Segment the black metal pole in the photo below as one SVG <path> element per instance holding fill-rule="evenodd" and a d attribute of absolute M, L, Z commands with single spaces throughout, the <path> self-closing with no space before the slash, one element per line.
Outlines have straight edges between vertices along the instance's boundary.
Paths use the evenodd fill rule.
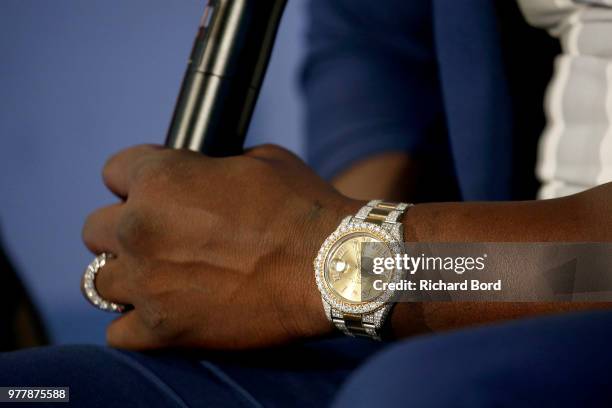
<path fill-rule="evenodd" d="M 228 156 L 240 154 L 271 53 L 286 0 L 209 0 L 193 48 L 187 70 L 185 74 L 166 141 L 167 147 L 197 151 L 212 156 Z"/>

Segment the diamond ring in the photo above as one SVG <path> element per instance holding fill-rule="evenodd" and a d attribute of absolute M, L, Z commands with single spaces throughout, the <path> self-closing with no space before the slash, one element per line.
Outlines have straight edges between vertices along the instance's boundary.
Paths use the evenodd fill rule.
<path fill-rule="evenodd" d="M 128 306 L 108 301 L 102 298 L 98 293 L 95 286 L 95 280 L 98 273 L 108 260 L 112 259 L 114 255 L 107 253 L 103 253 L 97 256 L 87 267 L 84 272 L 82 283 L 82 291 L 85 298 L 95 307 L 104 311 L 121 313 L 125 311 Z"/>

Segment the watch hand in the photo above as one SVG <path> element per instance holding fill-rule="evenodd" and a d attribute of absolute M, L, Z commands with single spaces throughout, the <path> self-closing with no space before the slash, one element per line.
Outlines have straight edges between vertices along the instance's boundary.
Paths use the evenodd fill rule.
<path fill-rule="evenodd" d="M 361 269 L 361 250 L 359 242 L 356 240 L 351 244 L 353 244 L 355 257 L 355 261 L 357 265 L 357 270 L 360 271 Z"/>

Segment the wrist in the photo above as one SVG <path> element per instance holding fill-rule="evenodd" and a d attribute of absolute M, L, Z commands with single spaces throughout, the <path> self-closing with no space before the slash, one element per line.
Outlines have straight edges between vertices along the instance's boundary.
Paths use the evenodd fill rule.
<path fill-rule="evenodd" d="M 299 238 L 303 246 L 300 273 L 302 277 L 298 297 L 299 301 L 293 303 L 298 307 L 290 312 L 294 316 L 296 327 L 300 337 L 312 337 L 326 335 L 332 333 L 335 329 L 333 325 L 325 316 L 320 293 L 317 288 L 314 275 L 313 262 L 323 242 L 338 226 L 345 217 L 356 213 L 366 202 L 338 195 L 337 199 L 324 205 L 314 204 L 305 222 L 306 226 L 304 236 Z"/>
<path fill-rule="evenodd" d="M 338 330 L 351 337 L 366 337 L 377 340 L 381 339 L 389 311 L 392 307 L 393 291 L 376 287 L 378 280 L 389 282 L 400 277 L 398 270 L 390 270 L 378 278 L 369 271 L 364 273 L 361 262 L 371 263 L 372 257 L 389 256 L 398 256 L 402 253 L 401 246 L 403 240 L 402 226 L 399 220 L 412 204 L 391 202 L 378 199 L 363 203 L 353 202 L 348 204 L 351 208 L 350 215 L 342 214 L 342 220 L 323 242 L 314 261 L 316 287 L 320 293 L 322 306 L 326 319 L 332 322 Z M 379 244 L 375 249 L 371 244 Z"/>

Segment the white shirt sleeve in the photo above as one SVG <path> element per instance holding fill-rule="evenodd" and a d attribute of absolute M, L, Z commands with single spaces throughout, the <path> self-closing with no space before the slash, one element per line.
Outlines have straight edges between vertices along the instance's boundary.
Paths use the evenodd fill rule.
<path fill-rule="evenodd" d="M 519 0 L 519 4 L 528 22 L 535 26 L 547 29 L 551 35 L 558 37 L 561 43 L 562 52 L 556 59 L 554 72 L 544 104 L 547 117 L 547 125 L 540 141 L 536 172 L 542 184 L 539 194 L 539 198 L 552 198 L 572 194 L 612 180 L 612 0 Z"/>

